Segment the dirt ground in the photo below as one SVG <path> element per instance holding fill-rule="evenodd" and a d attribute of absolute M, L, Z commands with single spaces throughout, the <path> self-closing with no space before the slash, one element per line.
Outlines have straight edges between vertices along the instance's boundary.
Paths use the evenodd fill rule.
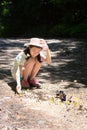
<path fill-rule="evenodd" d="M 22 93 L 18 95 L 18 94 L 15 93 L 15 88 L 16 84 L 11 75 L 10 69 L 12 65 L 12 63 L 15 57 L 23 48 L 23 44 L 29 40 L 30 39 L 0 39 L 0 130 L 87 130 L 87 43 L 86 41 L 71 39 L 48 39 L 46 40 L 51 51 L 52 58 L 52 62 L 51 65 L 46 65 L 44 62 L 37 77 L 41 84 L 41 89 L 35 89 L 31 90 L 27 89 L 22 89 Z M 59 90 L 63 90 L 66 95 L 66 101 L 61 102 L 61 100 L 60 99 L 56 97 L 56 91 Z"/>

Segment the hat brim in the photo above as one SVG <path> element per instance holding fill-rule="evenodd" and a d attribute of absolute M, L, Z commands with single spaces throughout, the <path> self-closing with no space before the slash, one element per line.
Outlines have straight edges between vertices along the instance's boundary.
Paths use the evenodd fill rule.
<path fill-rule="evenodd" d="M 33 46 L 41 48 L 43 48 L 43 46 L 35 44 L 27 43 L 25 43 L 24 46 L 26 47 Z"/>
<path fill-rule="evenodd" d="M 43 46 L 35 44 L 30 43 L 28 46 L 33 46 L 41 48 L 43 48 Z"/>

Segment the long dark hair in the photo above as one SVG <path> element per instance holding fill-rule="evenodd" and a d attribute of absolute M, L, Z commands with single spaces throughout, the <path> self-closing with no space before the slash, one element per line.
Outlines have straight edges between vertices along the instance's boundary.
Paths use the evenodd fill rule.
<path fill-rule="evenodd" d="M 27 57 L 26 60 L 28 60 L 31 56 L 30 52 L 30 48 L 29 47 L 25 47 L 24 52 Z M 42 63 L 40 53 L 38 56 L 37 54 L 37 59 L 40 63 L 41 61 Z M 32 47 L 34 46 L 29 46 Z M 30 56 L 27 56 L 28 55 Z"/>

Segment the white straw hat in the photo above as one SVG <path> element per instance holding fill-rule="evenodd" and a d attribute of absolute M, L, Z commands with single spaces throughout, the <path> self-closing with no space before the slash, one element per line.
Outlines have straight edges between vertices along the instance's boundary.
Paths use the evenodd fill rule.
<path fill-rule="evenodd" d="M 31 41 L 23 45 L 26 46 L 27 46 L 27 47 L 31 45 L 43 48 L 44 47 L 46 43 L 44 39 L 35 38 L 31 38 L 30 40 Z"/>

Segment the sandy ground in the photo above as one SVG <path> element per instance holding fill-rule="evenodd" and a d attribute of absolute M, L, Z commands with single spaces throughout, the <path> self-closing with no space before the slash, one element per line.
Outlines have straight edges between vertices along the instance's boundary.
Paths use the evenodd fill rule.
<path fill-rule="evenodd" d="M 15 88 L 16 84 L 11 75 L 10 69 L 12 65 L 12 62 L 17 54 L 23 49 L 23 44 L 29 40 L 30 39 L 0 39 L 0 94 L 0 130 L 87 130 L 87 48 L 87 42 L 85 41 L 70 39 L 51 39 L 47 40 L 47 42 L 51 51 L 52 59 L 52 63 L 51 65 L 47 65 L 44 63 L 37 77 L 41 84 L 41 89 L 25 90 L 23 89 L 21 94 L 19 94 L 19 95 L 15 93 Z M 66 95 L 66 101 L 62 102 L 59 98 L 56 98 L 56 90 L 63 90 Z"/>

